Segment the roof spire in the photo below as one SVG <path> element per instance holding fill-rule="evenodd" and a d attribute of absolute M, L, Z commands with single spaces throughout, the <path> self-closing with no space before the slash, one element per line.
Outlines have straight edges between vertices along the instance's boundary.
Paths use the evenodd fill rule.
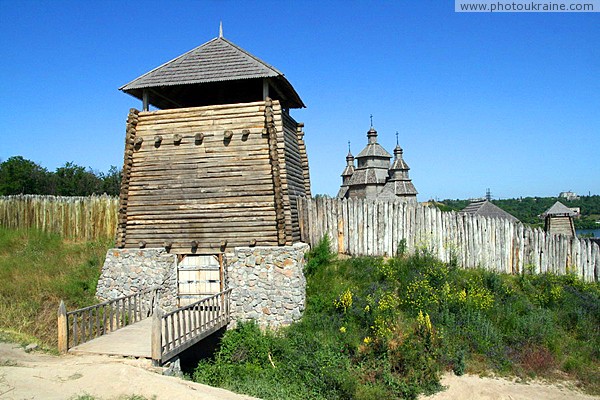
<path fill-rule="evenodd" d="M 351 145 L 350 147 L 351 143 L 352 142 L 348 141 L 348 149 L 350 154 L 351 150 Z"/>
<path fill-rule="evenodd" d="M 222 21 L 220 21 L 219 30 L 219 38 L 223 38 L 223 26 Z"/>
<path fill-rule="evenodd" d="M 397 130 L 396 132 L 396 144 L 398 147 L 399 143 L 399 142 L 398 138 L 399 134 Z"/>
<path fill-rule="evenodd" d="M 374 115 L 370 114 L 370 126 L 372 129 L 373 125 L 373 116 Z"/>

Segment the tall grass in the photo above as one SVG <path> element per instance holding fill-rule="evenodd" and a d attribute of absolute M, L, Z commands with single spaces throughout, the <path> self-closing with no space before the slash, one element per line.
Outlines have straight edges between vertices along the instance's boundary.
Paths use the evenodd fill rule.
<path fill-rule="evenodd" d="M 491 371 L 525 377 L 536 376 L 551 378 L 570 376 L 591 393 L 600 393 L 600 288 L 598 283 L 585 283 L 573 276 L 537 275 L 510 276 L 481 270 L 465 270 L 452 263 L 442 263 L 423 250 L 410 257 L 380 258 L 359 258 L 331 261 L 324 244 L 316 247 L 311 256 L 321 262 L 309 262 L 307 270 L 307 308 L 301 321 L 277 332 L 262 332 L 253 324 L 244 324 L 226 333 L 214 360 L 202 361 L 193 376 L 198 381 L 269 399 L 351 399 L 414 398 L 420 393 L 438 390 L 440 372 L 453 369 L 456 374 Z"/>
<path fill-rule="evenodd" d="M 60 300 L 64 299 L 68 308 L 75 308 L 93 304 L 96 286 L 105 254 L 111 244 L 108 240 L 88 242 L 72 242 L 61 239 L 58 235 L 32 230 L 15 230 L 0 227 L 0 330 L 32 336 L 46 346 L 55 347 L 57 339 L 56 326 L 56 313 Z"/>

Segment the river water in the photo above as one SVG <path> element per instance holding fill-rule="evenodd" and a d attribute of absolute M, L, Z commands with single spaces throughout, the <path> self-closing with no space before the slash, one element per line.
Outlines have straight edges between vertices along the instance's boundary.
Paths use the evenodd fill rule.
<path fill-rule="evenodd" d="M 600 237 L 600 228 L 596 229 L 576 229 L 576 233 L 579 238 L 582 234 L 586 234 L 593 233 L 594 238 L 595 237 Z"/>

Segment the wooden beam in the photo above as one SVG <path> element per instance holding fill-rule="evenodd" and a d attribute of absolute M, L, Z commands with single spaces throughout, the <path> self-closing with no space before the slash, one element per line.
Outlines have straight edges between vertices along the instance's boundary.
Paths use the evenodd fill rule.
<path fill-rule="evenodd" d="M 67 353 L 68 349 L 68 325 L 67 320 L 66 307 L 63 301 L 61 300 L 58 311 L 58 347 L 59 353 L 63 354 Z"/>
<path fill-rule="evenodd" d="M 269 83 L 267 78 L 263 78 L 263 100 L 267 100 L 267 99 L 269 96 Z"/>
<path fill-rule="evenodd" d="M 144 89 L 142 92 L 143 110 L 144 111 L 149 111 L 149 95 L 148 90 Z"/>
<path fill-rule="evenodd" d="M 162 363 L 162 332 L 161 328 L 163 311 L 156 303 L 152 318 L 151 345 L 151 353 L 152 361 L 155 366 L 160 366 Z"/>

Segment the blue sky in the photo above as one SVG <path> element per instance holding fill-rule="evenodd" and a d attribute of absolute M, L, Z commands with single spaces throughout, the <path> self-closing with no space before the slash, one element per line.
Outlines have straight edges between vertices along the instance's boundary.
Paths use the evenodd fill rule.
<path fill-rule="evenodd" d="M 140 101 L 118 91 L 118 87 L 161 64 L 217 36 L 219 21 L 223 21 L 225 37 L 283 72 L 299 93 L 308 108 L 291 112 L 295 119 L 305 124 L 313 193 L 334 195 L 338 191 L 349 139 L 355 155 L 364 147 L 371 113 L 382 145 L 392 152 L 397 130 L 420 200 L 480 197 L 489 187 L 495 197 L 552 196 L 569 189 L 581 194 L 600 194 L 600 14 L 596 13 L 454 13 L 454 1 L 317 1 L 313 2 L 255 1 L 14 1 L 0 0 L 0 161 L 19 154 L 52 170 L 68 161 L 101 171 L 122 163 L 126 115 L 130 107 L 141 108 Z"/>

